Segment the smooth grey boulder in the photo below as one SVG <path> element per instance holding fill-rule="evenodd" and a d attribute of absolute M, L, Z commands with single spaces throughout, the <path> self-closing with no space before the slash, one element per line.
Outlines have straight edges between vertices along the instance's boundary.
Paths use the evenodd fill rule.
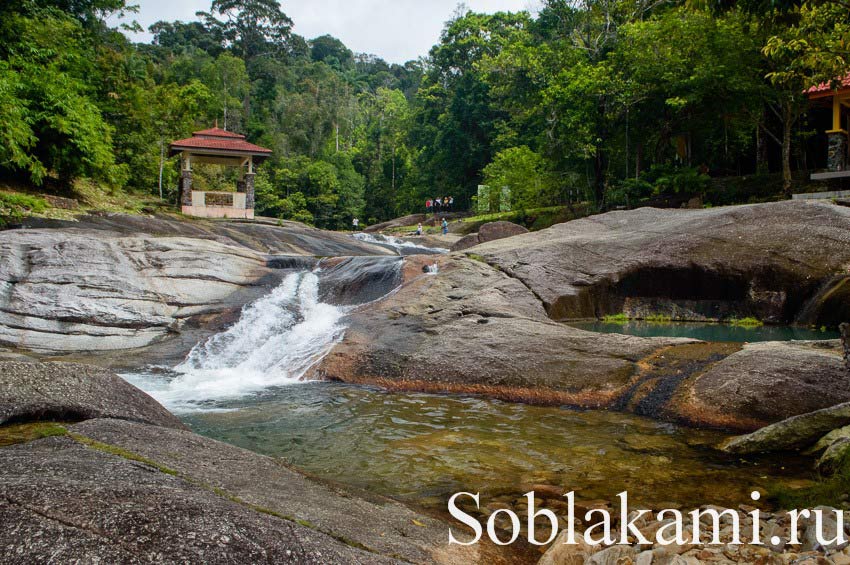
<path fill-rule="evenodd" d="M 242 247 L 259 253 L 275 255 L 338 256 L 353 256 L 391 254 L 391 252 L 357 240 L 344 233 L 322 230 L 297 222 L 265 218 L 253 220 L 213 220 L 183 217 L 130 215 L 109 213 L 76 217 L 76 221 L 69 221 L 29 218 L 24 221 L 26 229 L 78 230 L 90 233 L 94 238 L 109 237 L 145 236 L 156 237 L 180 237 L 211 240 L 228 246 Z"/>
<path fill-rule="evenodd" d="M 723 449 L 729 453 L 743 454 L 780 451 L 799 450 L 813 444 L 830 431 L 850 425 L 850 401 L 827 408 L 789 418 L 760 429 L 750 434 L 734 438 L 724 444 Z"/>
<path fill-rule="evenodd" d="M 181 321 L 191 316 L 218 311 L 242 303 L 239 293 L 257 285 L 269 272 L 264 256 L 251 250 L 204 239 L 137 236 L 119 237 L 74 230 L 13 230 L 0 233 L 0 344 L 41 352 L 54 353 L 138 348 L 162 340 L 179 327 Z"/>
<path fill-rule="evenodd" d="M 850 208 L 817 201 L 790 201 L 773 203 L 691 210 L 642 208 L 630 211 L 612 212 L 560 224 L 522 236 L 497 240 L 476 246 L 475 253 L 521 281 L 540 298 L 552 319 L 588 318 L 625 311 L 662 310 L 683 319 L 724 319 L 751 315 L 765 321 L 790 322 L 799 317 L 802 323 L 831 325 L 840 318 L 850 319 L 850 301 L 828 301 L 833 280 L 850 262 Z"/>
<path fill-rule="evenodd" d="M 41 420 L 74 421 L 95 418 L 114 418 L 157 425 L 175 429 L 185 429 L 184 424 L 144 392 L 131 385 L 110 371 L 88 365 L 65 363 L 33 363 L 0 361 L 0 424 L 17 421 L 34 421 Z"/>
<path fill-rule="evenodd" d="M 694 418 L 702 422 L 714 421 L 718 427 L 754 430 L 796 415 L 804 414 L 850 401 L 850 374 L 845 370 L 835 342 L 762 342 L 746 344 L 742 349 L 715 363 L 693 379 L 683 384 L 680 394 L 680 401 L 670 409 L 683 420 Z"/>
<path fill-rule="evenodd" d="M 303 525 L 253 508 L 203 486 L 161 470 L 149 464 L 86 446 L 68 437 L 54 437 L 0 449 L 0 520 L 5 525 L 0 531 L 0 562 L 121 563 L 276 563 L 321 564 L 333 563 L 388 564 L 398 560 L 365 551 Z"/>
<path fill-rule="evenodd" d="M 457 251 L 461 251 L 477 246 L 480 242 L 478 232 L 474 233 L 468 234 L 462 237 L 451 246 L 450 251 L 454 252 Z"/>
<path fill-rule="evenodd" d="M 452 245 L 451 251 L 462 251 L 486 242 L 493 241 L 527 233 L 529 233 L 529 230 L 520 225 L 505 221 L 497 221 L 483 224 L 476 233 L 472 233 L 464 236 Z"/>
<path fill-rule="evenodd" d="M 265 509 L 271 513 L 284 516 L 291 521 L 310 525 L 310 529 L 347 541 L 352 545 L 376 554 L 393 556 L 407 562 L 424 563 L 462 563 L 481 562 L 488 550 L 486 545 L 470 549 L 447 545 L 447 523 L 414 511 L 398 502 L 338 485 L 311 480 L 271 458 L 184 431 L 156 427 L 115 420 L 91 420 L 72 426 L 71 431 L 96 441 L 117 447 L 157 463 L 196 484 L 203 484 L 209 489 L 222 492 L 251 506 Z"/>
<path fill-rule="evenodd" d="M 522 283 L 485 264 L 460 255 L 406 258 L 402 286 L 386 298 L 351 313 L 345 337 L 314 370 L 315 376 L 348 382 L 378 384 L 392 389 L 485 394 L 509 400 L 588 406 L 609 406 L 627 391 L 639 370 L 637 361 L 663 347 L 694 341 L 674 338 L 647 339 L 633 336 L 587 332 L 551 321 L 537 298 Z M 437 263 L 438 275 L 423 274 L 423 267 Z"/>
<path fill-rule="evenodd" d="M 483 224 L 478 231 L 478 236 L 480 243 L 484 243 L 527 233 L 529 233 L 529 229 L 514 223 L 506 221 L 497 221 Z"/>

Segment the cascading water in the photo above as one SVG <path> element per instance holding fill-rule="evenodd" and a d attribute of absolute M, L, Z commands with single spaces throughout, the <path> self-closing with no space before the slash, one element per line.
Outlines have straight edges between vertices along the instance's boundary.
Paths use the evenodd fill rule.
<path fill-rule="evenodd" d="M 151 368 L 121 376 L 148 393 L 172 411 L 181 412 L 222 408 L 223 404 L 273 388 L 301 382 L 308 369 L 324 357 L 345 334 L 345 315 L 359 305 L 379 298 L 395 289 L 400 281 L 402 259 L 398 257 L 360 257 L 347 259 L 325 271 L 302 271 L 289 274 L 271 293 L 244 308 L 238 321 L 228 329 L 196 345 L 182 363 L 173 368 Z"/>
<path fill-rule="evenodd" d="M 245 308 L 238 322 L 227 330 L 195 346 L 185 361 L 173 369 L 173 378 L 163 380 L 150 373 L 124 376 L 171 409 L 181 411 L 196 409 L 218 401 L 236 398 L 261 391 L 270 387 L 281 386 L 298 382 L 312 365 L 322 358 L 343 335 L 345 328 L 341 320 L 349 308 L 318 302 L 319 278 L 315 273 L 292 273 L 268 295 Z"/>
<path fill-rule="evenodd" d="M 392 236 L 380 234 L 372 234 L 360 232 L 352 235 L 357 240 L 391 249 L 402 255 L 427 254 L 444 254 L 449 252 L 449 249 L 443 248 L 432 248 L 421 245 Z"/>

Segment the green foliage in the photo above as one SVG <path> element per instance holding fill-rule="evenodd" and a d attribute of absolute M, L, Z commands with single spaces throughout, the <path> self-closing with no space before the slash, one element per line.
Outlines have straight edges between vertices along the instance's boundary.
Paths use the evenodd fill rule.
<path fill-rule="evenodd" d="M 752 317 L 747 317 L 743 318 L 734 318 L 728 321 L 732 326 L 748 327 L 759 327 L 764 325 L 762 321 L 756 318 Z"/>
<path fill-rule="evenodd" d="M 782 485 L 776 485 L 768 489 L 769 497 L 780 508 L 786 509 L 801 508 L 815 508 L 821 505 L 833 505 L 850 491 L 850 450 L 837 462 L 835 474 L 828 477 L 820 477 L 812 485 L 798 489 L 792 489 Z"/>
<path fill-rule="evenodd" d="M 0 192 L 0 228 L 10 222 L 18 221 L 25 217 L 43 212 L 48 208 L 48 204 L 43 198 L 22 194 Z"/>
<path fill-rule="evenodd" d="M 650 323 L 660 324 L 664 324 L 672 322 L 672 317 L 669 315 L 657 313 L 655 314 L 650 314 L 644 317 L 643 320 Z"/>
<path fill-rule="evenodd" d="M 603 316 L 602 320 L 606 323 L 610 323 L 621 324 L 631 321 L 628 315 L 624 313 L 616 313 L 618 314 L 607 315 Z"/>
<path fill-rule="evenodd" d="M 33 422 L 31 423 L 23 423 L 0 426 L 0 448 L 16 444 L 24 443 L 48 437 L 67 435 L 67 430 L 61 425 L 51 422 Z"/>
<path fill-rule="evenodd" d="M 34 185 L 56 180 L 68 186 L 82 176 L 110 186 L 125 186 L 177 202 L 177 161 L 167 156 L 168 143 L 217 122 L 274 151 L 256 179 L 258 213 L 346 229 L 354 216 L 379 221 L 421 210 L 427 198 L 454 196 L 456 209 L 470 209 L 479 184 L 511 188 L 516 220 L 533 229 L 611 206 L 635 206 L 655 198 L 701 196 L 712 205 L 775 199 L 790 190 L 792 157 L 811 132 L 799 119 L 805 109 L 805 88 L 825 81 L 838 82 L 850 66 L 850 15 L 841 1 L 809 0 L 782 2 L 658 2 L 623 0 L 545 0 L 539 12 L 481 14 L 461 9 L 449 20 L 427 59 L 396 66 L 371 55 L 355 54 L 336 38 L 326 35 L 308 41 L 292 33 L 293 24 L 276 0 L 214 0 L 199 21 L 154 23 L 152 45 L 134 45 L 108 24 L 110 17 L 131 10 L 123 0 L 10 0 L 0 21 L 0 174 L 27 177 Z M 728 183 L 726 192 L 713 186 L 717 177 L 754 173 L 766 184 L 757 190 Z"/>
<path fill-rule="evenodd" d="M 106 123 L 97 105 L 88 95 L 89 87 L 85 75 L 88 65 L 86 58 L 91 56 L 81 24 L 56 12 L 40 12 L 37 18 L 15 15 L 5 18 L 0 26 L 0 36 L 6 38 L 2 51 L 8 55 L 0 61 L 0 91 L 5 95 L 0 130 L 4 143 L 0 149 L 1 165 L 9 169 L 27 172 L 34 184 L 41 184 L 48 172 L 53 172 L 66 183 L 78 176 L 88 176 L 119 184 L 126 180 L 126 170 L 115 165 L 112 147 L 112 128 Z"/>
<path fill-rule="evenodd" d="M 493 161 L 484 168 L 484 184 L 497 189 L 507 187 L 510 191 L 511 206 L 515 209 L 526 209 L 552 205 L 557 201 L 552 177 L 543 158 L 526 146 L 507 148 L 496 155 Z"/>

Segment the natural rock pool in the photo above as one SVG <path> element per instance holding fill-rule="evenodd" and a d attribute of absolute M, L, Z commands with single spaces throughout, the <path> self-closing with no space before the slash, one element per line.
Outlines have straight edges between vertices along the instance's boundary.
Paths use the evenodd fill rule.
<path fill-rule="evenodd" d="M 485 499 L 512 501 L 537 484 L 573 489 L 582 500 L 610 500 L 622 490 L 629 490 L 631 500 L 654 507 L 712 503 L 735 506 L 745 500 L 753 487 L 770 487 L 779 483 L 794 485 L 810 473 L 799 461 L 790 458 L 741 460 L 724 455 L 710 448 L 727 437 L 723 433 L 696 430 L 622 413 L 603 411 L 585 411 L 507 403 L 488 399 L 419 394 L 388 393 L 371 388 L 334 383 L 308 382 L 275 388 L 241 400 L 217 402 L 202 410 L 183 413 L 180 417 L 197 433 L 281 459 L 311 474 L 435 508 L 444 508 L 449 495 L 460 490 L 480 491 Z"/>
<path fill-rule="evenodd" d="M 741 460 L 712 449 L 727 437 L 724 433 L 693 429 L 629 414 L 603 410 L 585 411 L 502 402 L 494 399 L 413 393 L 392 393 L 374 388 L 338 383 L 301 381 L 306 369 L 329 350 L 345 331 L 345 317 L 352 307 L 325 304 L 323 297 L 336 303 L 373 300 L 373 295 L 362 297 L 364 289 L 378 288 L 381 295 L 396 286 L 399 261 L 365 259 L 321 272 L 294 272 L 285 277 L 277 289 L 244 309 L 238 323 L 196 346 L 184 362 L 173 368 L 149 368 L 124 374 L 127 379 L 155 397 L 201 434 L 280 459 L 313 475 L 443 510 L 450 495 L 461 490 L 479 492 L 487 499 L 512 505 L 527 490 L 547 491 L 554 500 L 564 491 L 574 490 L 579 499 L 611 501 L 620 491 L 628 490 L 631 502 L 656 508 L 708 504 L 738 506 L 755 487 L 793 486 L 812 474 L 805 462 L 792 457 Z M 654 335 L 682 335 L 682 330 L 717 342 L 789 337 L 766 327 L 755 330 L 719 325 L 628 324 L 626 328 Z M 588 326 L 597 331 L 623 330 L 623 325 Z"/>
<path fill-rule="evenodd" d="M 630 321 L 623 323 L 594 320 L 590 321 L 571 322 L 567 325 L 584 330 L 605 333 L 616 333 L 646 337 L 684 337 L 714 342 L 748 342 L 837 339 L 839 335 L 837 331 L 817 328 L 809 328 L 794 326 L 766 325 L 760 326 L 740 326 L 729 324 L 715 323 L 665 322 Z"/>

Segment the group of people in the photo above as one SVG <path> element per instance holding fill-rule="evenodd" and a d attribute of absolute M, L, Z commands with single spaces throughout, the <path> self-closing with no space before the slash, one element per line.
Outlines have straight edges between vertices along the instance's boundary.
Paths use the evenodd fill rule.
<path fill-rule="evenodd" d="M 446 218 L 443 218 L 441 224 L 441 230 L 443 235 L 448 234 L 448 222 Z M 415 234 L 419 236 L 423 235 L 423 227 L 421 222 L 419 222 Z"/>
<path fill-rule="evenodd" d="M 454 201 L 453 197 L 448 196 L 441 198 L 427 199 L 425 204 L 427 213 L 433 212 L 436 213 L 443 211 L 451 211 L 453 207 Z"/>

